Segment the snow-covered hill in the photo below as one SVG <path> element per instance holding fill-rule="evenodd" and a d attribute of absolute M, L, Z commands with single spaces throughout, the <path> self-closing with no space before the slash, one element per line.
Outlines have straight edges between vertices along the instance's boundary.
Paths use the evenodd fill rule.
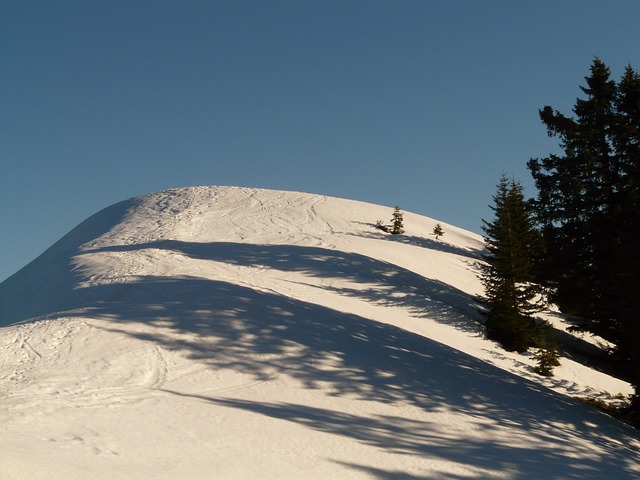
<path fill-rule="evenodd" d="M 640 438 L 638 432 L 571 398 L 575 396 L 630 394 L 629 385 L 564 357 L 552 380 L 532 374 L 530 356 L 506 353 L 483 337 L 473 297 L 482 291 L 476 272 L 483 245 L 480 237 L 440 221 L 446 234 L 438 241 L 431 234 L 436 220 L 405 212 L 405 235 L 391 236 L 373 228 L 377 220 L 389 220 L 392 208 L 310 194 L 229 187 L 198 187 L 164 191 L 121 202 L 88 219 L 0 287 L 0 479 L 281 479 L 556 478 L 605 479 L 640 478 Z"/>

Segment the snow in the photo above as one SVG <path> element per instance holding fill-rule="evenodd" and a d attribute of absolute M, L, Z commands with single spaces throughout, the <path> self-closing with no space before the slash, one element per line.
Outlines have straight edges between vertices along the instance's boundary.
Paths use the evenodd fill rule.
<path fill-rule="evenodd" d="M 551 478 L 610 479 L 640 478 L 640 435 L 634 430 L 572 397 L 593 396 L 612 401 L 633 392 L 629 384 L 564 356 L 552 379 L 533 374 L 531 356 L 505 352 L 483 336 L 474 296 L 483 291 L 477 275 L 483 244 L 481 237 L 440 221 L 404 212 L 405 235 L 391 236 L 374 228 L 377 220 L 388 221 L 393 208 L 311 194 L 232 187 L 193 187 L 154 193 L 122 202 L 92 216 L 0 287 L 0 479 L 376 479 Z M 551 310 L 543 315 L 562 329 L 562 318 Z M 438 240 L 431 234 L 437 222 L 446 233 Z M 576 339 L 593 348 L 598 339 Z"/>

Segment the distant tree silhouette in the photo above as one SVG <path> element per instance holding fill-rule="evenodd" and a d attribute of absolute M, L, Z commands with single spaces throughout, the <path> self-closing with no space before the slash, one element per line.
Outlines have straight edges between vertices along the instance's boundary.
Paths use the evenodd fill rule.
<path fill-rule="evenodd" d="M 403 214 L 400 210 L 398 206 L 396 206 L 393 213 L 392 221 L 392 225 L 390 233 L 395 234 L 400 234 L 404 233 Z"/>
<path fill-rule="evenodd" d="M 404 233 L 403 216 L 402 212 L 400 211 L 399 207 L 395 207 L 391 221 L 391 225 L 385 225 L 380 219 L 376 223 L 376 228 L 385 232 L 393 234 L 399 234 Z"/>
<path fill-rule="evenodd" d="M 445 233 L 442 227 L 439 223 L 437 223 L 434 228 L 432 234 L 435 235 L 437 241 L 441 235 L 442 237 Z"/>

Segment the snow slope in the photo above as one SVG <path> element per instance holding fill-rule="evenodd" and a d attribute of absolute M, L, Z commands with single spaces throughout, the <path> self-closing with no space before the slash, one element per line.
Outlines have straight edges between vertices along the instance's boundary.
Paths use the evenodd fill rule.
<path fill-rule="evenodd" d="M 483 246 L 480 237 L 440 221 L 446 235 L 437 241 L 430 235 L 436 220 L 405 212 L 406 234 L 394 237 L 373 228 L 376 221 L 389 219 L 392 208 L 310 194 L 231 187 L 197 187 L 164 191 L 121 202 L 89 218 L 33 262 L 0 285 L 0 479 L 411 479 L 426 478 L 571 479 L 640 478 L 640 438 L 638 432 L 571 398 L 575 396 L 630 394 L 630 385 L 564 357 L 552 380 L 531 373 L 531 356 L 506 353 L 483 337 L 473 297 L 481 291 L 476 269 Z"/>

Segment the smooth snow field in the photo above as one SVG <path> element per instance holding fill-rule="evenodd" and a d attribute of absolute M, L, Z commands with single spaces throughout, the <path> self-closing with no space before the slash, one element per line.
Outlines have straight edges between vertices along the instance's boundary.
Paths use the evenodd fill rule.
<path fill-rule="evenodd" d="M 199 479 L 625 479 L 640 478 L 640 433 L 574 398 L 578 396 L 614 401 L 633 392 L 629 384 L 581 364 L 577 356 L 564 355 L 552 379 L 532 373 L 533 356 L 505 352 L 484 336 L 475 296 L 483 292 L 477 275 L 483 249 L 483 238 L 443 222 L 404 212 L 405 234 L 393 236 L 374 228 L 377 220 L 389 221 L 394 208 L 312 194 L 231 187 L 193 187 L 160 192 L 121 202 L 89 218 L 21 271 L 0 284 L 0 480 Z M 562 331 L 566 327 L 557 311 L 541 314 Z M 574 342 L 597 350 L 598 340 L 584 335 Z M 446 233 L 438 241 L 431 233 L 438 222 Z"/>

